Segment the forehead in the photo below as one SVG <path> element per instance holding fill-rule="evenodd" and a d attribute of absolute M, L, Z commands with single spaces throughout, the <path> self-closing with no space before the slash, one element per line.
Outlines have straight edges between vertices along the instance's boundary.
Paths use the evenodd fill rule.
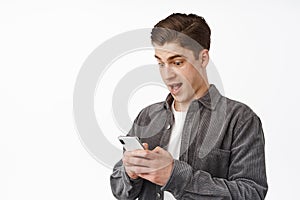
<path fill-rule="evenodd" d="M 170 57 L 174 56 L 175 55 L 181 55 L 184 57 L 191 59 L 193 58 L 193 53 L 191 50 L 181 47 L 179 44 L 175 43 L 165 43 L 165 44 L 161 46 L 162 45 L 154 45 L 155 52 L 155 56 L 161 58 L 162 60 L 166 60 Z"/>

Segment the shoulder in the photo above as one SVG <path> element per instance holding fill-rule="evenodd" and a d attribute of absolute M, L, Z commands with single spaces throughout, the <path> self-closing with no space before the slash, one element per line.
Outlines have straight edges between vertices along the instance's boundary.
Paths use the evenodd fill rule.
<path fill-rule="evenodd" d="M 135 122 L 140 121 L 147 121 L 147 118 L 152 118 L 153 115 L 156 115 L 161 113 L 165 111 L 166 109 L 164 108 L 165 102 L 166 101 L 162 101 L 160 102 L 154 103 L 147 106 L 142 109 L 141 110 L 136 118 Z"/>
<path fill-rule="evenodd" d="M 236 100 L 231 99 L 227 97 L 222 96 L 221 101 L 226 107 L 226 111 L 227 117 L 230 117 L 232 121 L 236 124 L 236 127 L 239 127 L 246 123 L 247 121 L 252 120 L 259 121 L 260 123 L 260 117 L 259 119 L 258 115 L 253 111 L 254 110 L 244 103 Z"/>

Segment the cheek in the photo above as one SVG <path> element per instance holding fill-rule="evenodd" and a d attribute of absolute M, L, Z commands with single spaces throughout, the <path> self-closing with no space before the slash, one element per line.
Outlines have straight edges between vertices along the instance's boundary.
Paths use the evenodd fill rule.
<path fill-rule="evenodd" d="M 197 71 L 192 68 L 187 68 L 183 70 L 182 69 L 181 75 L 183 76 L 181 77 L 185 79 L 185 81 L 192 83 L 198 73 Z"/>
<path fill-rule="evenodd" d="M 164 70 L 160 69 L 159 68 L 160 75 L 163 80 L 164 82 L 166 78 L 166 72 Z"/>
<path fill-rule="evenodd" d="M 185 82 L 187 83 L 188 87 L 195 89 L 196 89 L 199 84 L 200 84 L 201 80 L 199 72 L 195 69 L 194 68 L 190 68 L 188 69 L 183 71 L 182 73 L 182 77 L 183 77 Z"/>
<path fill-rule="evenodd" d="M 161 69 L 159 69 L 160 76 L 163 78 L 163 74 Z"/>

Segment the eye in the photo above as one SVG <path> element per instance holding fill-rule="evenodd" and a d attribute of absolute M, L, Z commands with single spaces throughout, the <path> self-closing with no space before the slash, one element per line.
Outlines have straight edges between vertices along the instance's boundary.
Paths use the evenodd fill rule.
<path fill-rule="evenodd" d="M 181 67 L 183 65 L 183 61 L 179 60 L 177 60 L 173 62 L 173 65 L 176 67 Z"/>
<path fill-rule="evenodd" d="M 166 65 L 163 63 L 159 62 L 158 65 L 160 67 L 164 67 Z"/>

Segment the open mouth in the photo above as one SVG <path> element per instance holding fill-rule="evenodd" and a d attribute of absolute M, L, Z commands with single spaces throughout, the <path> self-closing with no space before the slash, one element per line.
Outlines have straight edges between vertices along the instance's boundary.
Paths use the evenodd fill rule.
<path fill-rule="evenodd" d="M 176 83 L 168 85 L 170 89 L 170 92 L 175 95 L 178 93 L 182 85 L 182 83 Z"/>

